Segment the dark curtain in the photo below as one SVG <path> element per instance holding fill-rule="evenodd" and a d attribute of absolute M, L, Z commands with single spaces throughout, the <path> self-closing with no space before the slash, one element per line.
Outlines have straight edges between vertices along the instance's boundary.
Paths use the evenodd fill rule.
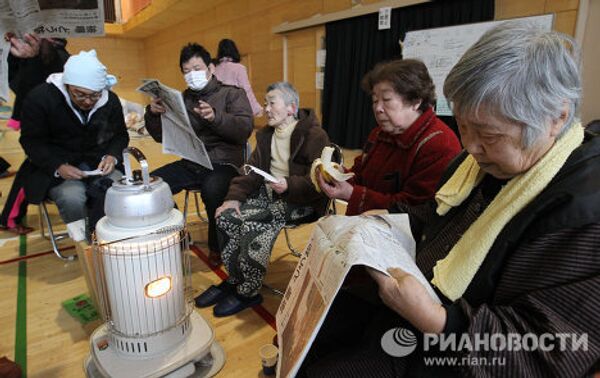
<path fill-rule="evenodd" d="M 378 62 L 395 58 L 401 58 L 399 40 L 403 40 L 407 31 L 417 30 L 494 20 L 494 0 L 444 0 L 392 10 L 391 24 L 392 29 L 378 31 L 378 14 L 372 14 L 326 24 L 326 62 L 323 95 L 323 126 L 330 136 L 331 140 L 344 147 L 351 148 L 361 148 L 369 133 L 375 126 L 375 120 L 372 113 L 370 97 L 359 87 L 362 77 Z M 451 125 L 453 120 L 444 120 Z"/>

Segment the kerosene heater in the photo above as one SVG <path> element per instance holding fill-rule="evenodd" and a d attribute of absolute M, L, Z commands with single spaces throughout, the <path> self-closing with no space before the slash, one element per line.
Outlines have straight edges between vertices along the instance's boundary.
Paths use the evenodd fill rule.
<path fill-rule="evenodd" d="M 224 351 L 215 340 L 213 329 L 201 315 L 194 311 L 191 293 L 191 264 L 188 247 L 188 239 L 182 214 L 175 208 L 169 186 L 159 178 L 150 176 L 146 159 L 139 149 L 128 147 L 122 152 L 126 176 L 107 190 L 105 202 L 105 216 L 97 223 L 93 241 L 93 263 L 96 276 L 99 305 L 104 324 L 94 331 L 90 340 L 90 354 L 84 365 L 87 377 L 208 377 L 218 373 L 225 361 Z M 130 161 L 130 154 L 136 158 L 141 167 L 141 178 L 133 176 Z"/>

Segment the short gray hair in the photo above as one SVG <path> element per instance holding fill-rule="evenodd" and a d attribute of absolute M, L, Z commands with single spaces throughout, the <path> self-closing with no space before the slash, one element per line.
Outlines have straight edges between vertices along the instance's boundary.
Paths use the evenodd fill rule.
<path fill-rule="evenodd" d="M 294 106 L 295 111 L 294 116 L 296 118 L 298 117 L 299 101 L 299 96 L 297 90 L 288 82 L 281 81 L 283 82 L 277 82 L 271 84 L 267 87 L 266 92 L 267 93 L 273 90 L 279 90 L 282 94 L 283 99 L 285 104 Z"/>
<path fill-rule="evenodd" d="M 556 32 L 543 31 L 528 23 L 509 20 L 488 31 L 471 47 L 465 53 L 449 73 L 444 84 L 444 95 L 452 105 L 455 115 L 476 116 L 481 109 L 502 120 L 521 124 L 523 128 L 522 134 L 523 148 L 531 147 L 549 124 L 549 121 L 558 119 L 566 102 L 570 105 L 568 118 L 559 137 L 570 127 L 579 109 L 581 90 L 579 59 L 579 50 L 575 41 L 569 36 Z"/>

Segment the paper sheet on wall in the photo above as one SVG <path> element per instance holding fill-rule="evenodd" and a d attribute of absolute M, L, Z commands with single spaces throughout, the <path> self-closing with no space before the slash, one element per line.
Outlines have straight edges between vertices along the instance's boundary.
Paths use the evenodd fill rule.
<path fill-rule="evenodd" d="M 365 265 L 389 275 L 387 269 L 393 267 L 398 267 L 411 274 L 421 282 L 435 301 L 440 302 L 434 291 L 415 263 L 415 242 L 411 233 L 408 215 L 404 214 L 350 217 L 342 216 L 329 216 L 321 219 L 315 227 L 310 239 L 290 281 L 276 315 L 279 349 L 279 359 L 277 373 L 279 377 L 293 377 L 297 372 L 321 326 L 334 299 L 351 267 L 355 265 Z"/>
<path fill-rule="evenodd" d="M 7 60 L 10 48 L 10 44 L 1 38 L 0 43 L 0 60 L 1 58 L 0 67 L 0 103 L 8 102 L 9 98 L 8 72 L 8 65 Z"/>
<path fill-rule="evenodd" d="M 324 72 L 316 72 L 315 75 L 315 88 L 319 90 L 323 90 L 324 88 Z"/>
<path fill-rule="evenodd" d="M 404 40 L 401 44 L 403 48 L 403 58 L 414 58 L 422 60 L 427 67 L 435 86 L 437 101 L 436 113 L 440 115 L 452 115 L 451 109 L 443 94 L 443 84 L 450 70 L 467 50 L 471 46 L 488 30 L 508 20 L 503 20 L 429 29 L 407 32 Z M 539 16 L 527 17 L 515 19 L 525 21 L 534 25 L 541 30 L 552 30 L 553 14 Z"/>
<path fill-rule="evenodd" d="M 155 98 L 160 98 L 167 110 L 165 113 L 161 115 L 162 131 L 162 141 L 163 153 L 172 154 L 199 164 L 209 169 L 213 169 L 209 156 L 203 143 L 198 137 L 192 128 L 181 92 L 165 85 L 154 79 L 144 79 L 142 85 L 136 90 Z"/>
<path fill-rule="evenodd" d="M 316 53 L 316 67 L 319 68 L 325 67 L 326 61 L 326 50 L 324 49 L 318 49 Z"/>

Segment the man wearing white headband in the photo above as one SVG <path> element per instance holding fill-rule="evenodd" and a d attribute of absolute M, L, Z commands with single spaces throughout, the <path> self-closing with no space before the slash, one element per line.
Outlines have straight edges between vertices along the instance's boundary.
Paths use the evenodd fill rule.
<path fill-rule="evenodd" d="M 31 172 L 26 180 L 25 191 L 31 203 L 38 203 L 48 197 L 55 202 L 65 223 L 79 222 L 87 217 L 86 203 L 88 199 L 88 189 L 101 183 L 105 186 L 110 183 L 103 179 L 118 180 L 123 174 L 114 168 L 129 140 L 119 99 L 110 89 L 116 82 L 116 77 L 107 74 L 106 68 L 98 59 L 93 49 L 71 56 L 65 64 L 63 73 L 56 73 L 49 76 L 44 84 L 39 85 L 28 94 L 23 105 L 20 142 L 26 153 Z M 97 219 L 89 219 L 92 227 Z"/>

